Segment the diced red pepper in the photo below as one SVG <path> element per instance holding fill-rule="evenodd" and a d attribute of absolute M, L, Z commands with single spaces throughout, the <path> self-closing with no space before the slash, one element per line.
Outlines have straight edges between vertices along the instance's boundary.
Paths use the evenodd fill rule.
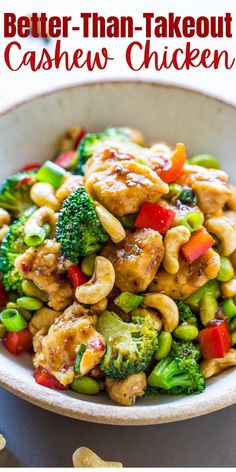
<path fill-rule="evenodd" d="M 206 359 L 219 358 L 223 358 L 230 349 L 231 344 L 230 340 L 230 336 L 227 321 L 225 320 L 213 320 L 207 327 L 200 331 L 197 339 L 200 345 L 201 353 L 205 360 Z"/>
<path fill-rule="evenodd" d="M 76 153 L 75 151 L 68 151 L 63 153 L 62 153 L 54 160 L 55 164 L 59 165 L 65 169 L 67 170 L 70 169 L 71 165 Z"/>
<path fill-rule="evenodd" d="M 78 147 L 82 139 L 83 139 L 87 132 L 86 132 L 85 128 L 81 128 L 81 130 L 76 139 L 74 145 L 74 150 L 77 150 Z"/>
<path fill-rule="evenodd" d="M 173 223 L 176 213 L 174 211 L 156 203 L 144 202 L 142 205 L 136 220 L 135 225 L 136 228 L 150 228 L 158 231 L 162 234 L 165 234 Z"/>
<path fill-rule="evenodd" d="M 0 281 L 0 309 L 4 308 L 8 301 L 8 296 L 6 292 L 5 291 L 3 284 Z"/>
<path fill-rule="evenodd" d="M 36 370 L 33 376 L 37 384 L 56 390 L 66 390 L 70 387 L 62 385 L 58 380 L 45 369 L 40 366 L 36 369 Z"/>
<path fill-rule="evenodd" d="M 28 164 L 27 164 L 20 169 L 20 172 L 28 171 L 33 170 L 38 170 L 41 166 L 37 163 L 30 163 Z"/>
<path fill-rule="evenodd" d="M 5 347 L 8 351 L 14 355 L 20 355 L 21 353 L 29 351 L 32 347 L 32 335 L 28 328 L 24 328 L 23 330 L 16 332 L 8 332 L 3 340 L 3 343 Z"/>
<path fill-rule="evenodd" d="M 185 163 L 187 158 L 184 144 L 180 143 L 176 144 L 176 148 L 173 152 L 172 156 L 170 160 L 166 161 L 166 165 L 162 169 L 157 172 L 159 176 L 164 182 L 168 184 L 175 181 L 181 174 Z"/>
<path fill-rule="evenodd" d="M 210 249 L 215 243 L 214 238 L 209 234 L 205 228 L 201 228 L 193 233 L 189 241 L 182 246 L 180 251 L 185 260 L 190 264 L 198 259 L 206 253 L 206 251 Z"/>
<path fill-rule="evenodd" d="M 81 285 L 87 282 L 89 279 L 82 271 L 78 266 L 71 266 L 68 272 L 68 276 L 71 283 L 74 289 L 74 290 Z"/>

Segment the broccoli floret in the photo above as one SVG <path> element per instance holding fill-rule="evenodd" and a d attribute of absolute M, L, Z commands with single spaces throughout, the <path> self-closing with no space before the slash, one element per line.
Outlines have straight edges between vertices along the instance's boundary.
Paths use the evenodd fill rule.
<path fill-rule="evenodd" d="M 100 133 L 87 134 L 81 141 L 73 161 L 73 166 L 75 169 L 75 173 L 80 175 L 84 175 L 84 166 L 87 161 L 93 154 L 97 150 L 99 146 L 103 144 L 106 140 L 111 139 L 122 142 L 129 141 L 128 135 L 123 131 L 119 128 L 109 127 L 104 130 L 104 132 Z"/>
<path fill-rule="evenodd" d="M 177 308 L 178 306 L 180 322 L 186 322 L 193 325 L 197 325 L 197 318 L 192 312 L 188 305 L 181 300 L 176 301 Z"/>
<path fill-rule="evenodd" d="M 2 273 L 2 281 L 4 286 L 7 291 L 16 291 L 20 294 L 22 294 L 22 284 L 23 278 L 19 271 L 14 267 L 14 262 L 16 258 L 27 250 L 28 248 L 24 242 L 24 225 L 27 219 L 27 218 L 23 216 L 12 224 L 7 234 L 2 243 L 1 249 L 0 260 L 0 270 Z"/>
<path fill-rule="evenodd" d="M 124 322 L 118 315 L 112 312 L 106 311 L 99 317 L 97 329 L 105 338 L 107 351 L 101 363 L 100 367 L 106 375 L 114 379 L 121 379 L 142 371 L 148 368 L 152 359 L 153 355 L 157 348 L 158 340 L 158 334 L 149 318 L 133 317 L 132 322 L 128 323 Z"/>
<path fill-rule="evenodd" d="M 181 394 L 191 394 L 195 392 L 203 392 L 205 388 L 205 383 L 203 375 L 197 362 L 200 355 L 200 352 L 198 346 L 191 342 L 178 342 L 174 341 L 173 343 L 171 352 L 169 356 L 159 362 L 148 377 L 148 384 L 151 388 L 148 393 L 152 390 L 152 393 L 167 393 L 176 395 Z"/>
<path fill-rule="evenodd" d="M 20 172 L 8 178 L 7 178 L 0 188 L 0 206 L 10 212 L 14 218 L 18 218 L 24 214 L 28 209 L 34 205 L 30 197 L 30 189 L 35 181 L 35 176 L 34 172 Z"/>
<path fill-rule="evenodd" d="M 64 256 L 70 259 L 73 263 L 77 264 L 79 256 L 84 256 L 92 252 L 96 252 L 107 242 L 108 238 L 97 216 L 92 199 L 88 194 L 84 188 L 79 188 L 69 196 L 64 202 L 58 217 L 56 228 L 56 239 L 61 245 L 61 250 Z"/>

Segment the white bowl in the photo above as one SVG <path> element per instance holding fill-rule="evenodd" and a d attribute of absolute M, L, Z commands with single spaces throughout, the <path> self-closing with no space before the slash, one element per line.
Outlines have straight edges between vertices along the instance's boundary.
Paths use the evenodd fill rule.
<path fill-rule="evenodd" d="M 170 85 L 136 82 L 101 83 L 80 85 L 51 93 L 31 100 L 4 113 L 0 118 L 0 132 L 1 140 L 0 147 L 1 179 L 14 172 L 25 163 L 32 161 L 41 162 L 54 155 L 58 138 L 68 127 L 77 123 L 81 124 L 91 131 L 103 129 L 107 125 L 126 125 L 142 129 L 149 140 L 163 140 L 174 144 L 180 140 L 186 144 L 189 155 L 193 153 L 208 152 L 220 158 L 223 166 L 233 179 L 236 164 L 234 160 L 235 140 L 236 108 L 219 100 L 195 92 Z M 141 399 L 134 407 L 123 407 L 113 404 L 104 394 L 92 397 L 56 391 L 41 387 L 34 382 L 32 364 L 29 354 L 18 357 L 10 356 L 1 344 L 0 349 L 0 384 L 17 395 L 30 402 L 63 415 L 94 422 L 125 425 L 139 425 L 171 422 L 209 413 L 232 404 L 236 401 L 236 377 L 234 368 L 208 381 L 206 390 L 203 394 L 184 397 L 161 396 Z"/>

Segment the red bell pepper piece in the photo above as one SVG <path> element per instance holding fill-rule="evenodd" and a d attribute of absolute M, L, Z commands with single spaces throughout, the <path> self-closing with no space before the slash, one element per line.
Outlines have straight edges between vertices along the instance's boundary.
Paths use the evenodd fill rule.
<path fill-rule="evenodd" d="M 77 150 L 78 147 L 82 139 L 83 139 L 87 132 L 86 132 L 85 128 L 81 128 L 81 130 L 76 139 L 74 145 L 74 150 Z"/>
<path fill-rule="evenodd" d="M 67 170 L 70 169 L 72 162 L 76 153 L 75 151 L 68 151 L 63 153 L 62 153 L 56 158 L 54 162 L 58 165 L 62 167 Z"/>
<path fill-rule="evenodd" d="M 3 284 L 0 281 L 0 309 L 4 308 L 6 305 L 8 301 L 8 296 L 6 292 L 5 291 Z"/>
<path fill-rule="evenodd" d="M 209 234 L 205 228 L 201 228 L 193 233 L 189 241 L 182 246 L 180 251 L 185 260 L 190 264 L 192 263 L 203 255 L 204 255 L 206 251 L 210 249 L 215 243 L 215 241 L 213 237 Z"/>
<path fill-rule="evenodd" d="M 135 225 L 136 228 L 150 228 L 158 231 L 162 234 L 165 234 L 172 224 L 174 220 L 176 212 L 156 203 L 144 202 L 142 205 L 136 220 Z"/>
<path fill-rule="evenodd" d="M 28 171 L 33 170 L 38 170 L 41 166 L 37 163 L 30 163 L 28 164 L 27 164 L 20 169 L 20 172 Z"/>
<path fill-rule="evenodd" d="M 175 181 L 181 174 L 185 163 L 187 158 L 184 144 L 180 143 L 176 144 L 176 148 L 173 152 L 171 159 L 167 161 L 165 165 L 162 169 L 157 172 L 159 176 L 164 182 L 168 184 Z"/>
<path fill-rule="evenodd" d="M 26 352 L 30 350 L 32 346 L 32 335 L 28 328 L 24 328 L 24 329 L 17 332 L 8 332 L 3 340 L 3 343 L 5 347 L 8 351 L 14 355 L 19 355 L 24 352 Z"/>
<path fill-rule="evenodd" d="M 230 349 L 231 345 L 230 336 L 227 321 L 225 320 L 213 320 L 207 327 L 200 331 L 197 339 L 200 344 L 201 353 L 205 360 L 206 359 L 219 358 L 223 358 Z"/>
<path fill-rule="evenodd" d="M 36 370 L 33 376 L 37 384 L 53 389 L 58 390 L 66 390 L 70 387 L 62 385 L 58 380 L 45 369 L 40 366 L 36 369 Z"/>
<path fill-rule="evenodd" d="M 74 289 L 74 290 L 81 285 L 87 282 L 89 279 L 81 270 L 78 266 L 71 266 L 68 272 L 68 276 L 71 283 Z"/>

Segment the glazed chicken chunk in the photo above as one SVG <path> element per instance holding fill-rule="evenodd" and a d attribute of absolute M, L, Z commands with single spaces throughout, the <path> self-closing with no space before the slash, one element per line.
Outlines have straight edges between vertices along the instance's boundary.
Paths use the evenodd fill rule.
<path fill-rule="evenodd" d="M 195 191 L 198 197 L 198 205 L 203 212 L 207 214 L 214 214 L 221 210 L 232 195 L 232 190 L 227 182 L 228 178 L 227 174 L 223 171 L 215 169 L 209 169 L 194 165 L 186 165 L 181 176 L 176 183 L 189 186 Z"/>
<path fill-rule="evenodd" d="M 105 342 L 101 334 L 96 331 L 97 315 L 90 315 L 87 309 L 75 303 L 67 308 L 61 316 L 55 319 L 46 336 L 42 337 L 41 342 L 37 344 L 37 349 L 33 360 L 35 367 L 42 366 L 59 380 L 62 385 L 67 385 L 71 383 L 75 377 L 74 366 L 76 357 L 82 344 L 85 344 L 86 348 L 82 356 L 80 364 L 80 375 L 85 375 L 98 364 L 105 352 Z"/>
<path fill-rule="evenodd" d="M 130 406 L 135 404 L 137 398 L 144 395 L 147 384 L 146 376 L 144 372 L 139 372 L 141 373 L 131 375 L 125 379 L 118 380 L 114 380 L 110 378 L 106 378 L 106 389 L 109 396 L 113 401 L 120 405 L 125 406 Z"/>
<path fill-rule="evenodd" d="M 177 274 L 173 275 L 162 269 L 157 274 L 149 288 L 149 292 L 158 292 L 163 293 L 174 299 L 183 299 L 191 295 L 210 280 L 214 279 L 218 274 L 220 267 L 220 255 L 210 248 L 204 255 L 191 265 L 186 262 L 180 257 L 180 266 Z"/>
<path fill-rule="evenodd" d="M 135 162 L 123 161 L 122 164 L 115 164 L 103 171 L 95 172 L 86 179 L 86 189 L 91 196 L 102 204 L 112 213 L 116 216 L 123 216 L 123 215 L 137 212 L 144 201 L 155 202 L 163 195 L 168 193 L 168 185 L 163 182 L 149 167 Z"/>
<path fill-rule="evenodd" d="M 135 157 L 125 145 L 118 143 L 107 141 L 102 148 L 95 152 L 91 158 L 87 162 L 85 166 L 85 175 L 86 179 L 92 172 L 102 171 L 108 169 L 111 165 L 118 164 L 122 164 L 123 161 L 128 161 L 135 162 Z"/>
<path fill-rule="evenodd" d="M 60 250 L 60 245 L 54 240 L 47 240 L 37 248 L 30 248 L 15 260 L 15 266 L 20 272 L 25 279 L 32 280 L 37 287 L 44 291 L 48 298 L 48 305 L 55 310 L 58 311 L 65 309 L 72 301 L 73 294 L 71 285 L 66 277 L 66 272 L 71 264 L 68 260 L 61 255 Z"/>
<path fill-rule="evenodd" d="M 144 291 L 152 281 L 160 265 L 164 255 L 164 247 L 160 233 L 151 229 L 140 229 L 142 230 L 137 230 L 133 233 L 127 232 L 126 238 L 120 243 L 116 244 L 109 242 L 103 250 L 101 254 L 112 262 L 116 274 L 115 285 L 122 291 L 127 291 L 132 293 L 136 293 Z"/>

